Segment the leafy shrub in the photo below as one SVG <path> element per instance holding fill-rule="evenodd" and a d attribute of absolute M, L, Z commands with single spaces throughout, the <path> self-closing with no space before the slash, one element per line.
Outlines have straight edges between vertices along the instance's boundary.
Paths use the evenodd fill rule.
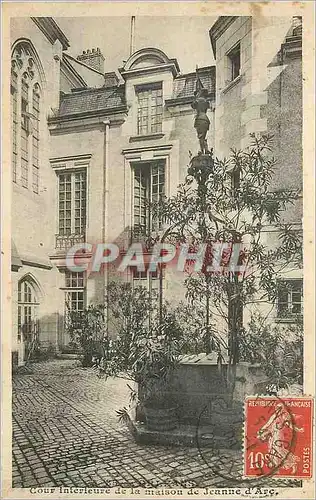
<path fill-rule="evenodd" d="M 83 353 L 83 357 L 82 362 L 83 366 L 91 366 L 93 356 L 97 355 L 103 358 L 106 354 L 109 341 L 106 330 L 105 313 L 105 307 L 102 303 L 101 305 L 90 305 L 83 311 L 71 311 L 67 319 L 66 328 L 70 336 L 71 342 L 74 347 L 79 346 Z"/>
<path fill-rule="evenodd" d="M 259 314 L 253 315 L 247 327 L 240 337 L 241 360 L 253 363 L 259 363 L 265 372 L 269 380 L 269 384 L 277 390 L 289 387 L 294 384 L 303 385 L 303 323 L 298 319 L 296 323 L 283 326 L 267 323 Z"/>
<path fill-rule="evenodd" d="M 42 348 L 40 342 L 39 343 L 32 356 L 32 360 L 37 361 L 46 361 L 50 359 L 53 359 L 56 355 L 56 351 L 54 346 L 50 343 L 49 344 L 46 348 Z"/>
<path fill-rule="evenodd" d="M 182 354 L 198 354 L 207 351 L 208 347 L 209 337 L 212 339 L 212 327 L 207 333 L 206 322 L 206 314 L 205 307 L 198 304 L 186 304 L 181 301 L 175 310 L 176 317 L 181 329 L 180 347 Z"/>
<path fill-rule="evenodd" d="M 181 340 L 183 333 L 176 316 L 176 312 L 165 305 L 163 311 L 162 320 L 159 320 L 157 304 L 150 294 L 145 288 L 139 287 L 135 289 L 128 283 L 119 284 L 111 283 L 108 288 L 111 321 L 116 327 L 117 335 L 112 344 L 112 355 L 110 360 L 104 364 L 104 373 L 108 376 L 122 375 L 138 384 L 139 390 L 138 395 L 144 403 L 149 403 L 161 406 L 165 397 L 163 393 L 163 388 L 167 382 L 168 378 L 177 365 L 181 351 Z M 135 391 L 129 386 L 132 398 L 136 397 Z"/>

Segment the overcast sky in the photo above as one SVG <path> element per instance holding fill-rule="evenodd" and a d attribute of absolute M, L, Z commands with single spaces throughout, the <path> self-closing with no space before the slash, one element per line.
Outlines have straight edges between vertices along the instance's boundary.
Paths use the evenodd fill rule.
<path fill-rule="evenodd" d="M 146 47 L 156 47 L 164 51 L 168 57 L 177 59 L 182 73 L 190 72 L 195 70 L 196 64 L 200 67 L 214 64 L 214 60 L 209 37 L 209 30 L 217 17 L 187 17 L 183 16 L 175 17 L 136 17 L 135 28 L 135 50 Z M 70 47 L 67 52 L 75 57 L 84 50 L 99 47 L 105 58 L 105 71 L 112 71 L 122 66 L 129 55 L 130 41 L 130 17 L 85 17 L 67 18 L 54 18 L 70 41 Z"/>

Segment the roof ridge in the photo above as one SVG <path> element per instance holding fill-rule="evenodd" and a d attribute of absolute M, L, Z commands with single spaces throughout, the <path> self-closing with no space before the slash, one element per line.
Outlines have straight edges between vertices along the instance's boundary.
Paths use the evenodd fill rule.
<path fill-rule="evenodd" d="M 112 85 L 114 86 L 107 86 L 109 87 L 104 86 L 100 87 L 90 87 L 80 88 L 82 87 L 71 89 L 71 92 L 64 93 L 63 95 L 68 96 L 78 95 L 81 94 L 94 93 L 111 90 L 119 89 L 123 86 L 116 85 Z"/>
<path fill-rule="evenodd" d="M 65 53 L 65 56 L 70 59 L 90 70 L 100 75 L 104 76 L 104 73 L 99 71 L 92 67 L 75 58 L 75 57 Z"/>
<path fill-rule="evenodd" d="M 216 68 L 216 66 L 214 65 L 208 65 L 210 66 L 206 66 L 199 68 L 198 69 L 198 73 L 202 72 L 206 70 L 215 70 Z M 196 75 L 196 71 L 191 71 L 193 72 L 184 73 L 179 75 L 174 79 L 179 79 L 179 78 L 187 76 Z"/>

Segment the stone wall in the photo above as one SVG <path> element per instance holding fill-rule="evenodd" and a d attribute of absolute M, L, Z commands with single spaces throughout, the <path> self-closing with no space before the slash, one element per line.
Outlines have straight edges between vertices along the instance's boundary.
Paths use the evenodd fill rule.
<path fill-rule="evenodd" d="M 214 423 L 217 414 L 220 419 L 223 412 L 224 414 L 228 406 L 228 395 L 226 387 L 226 381 L 227 365 L 223 365 L 220 373 L 218 367 L 214 361 L 214 357 L 211 353 L 210 355 L 199 355 L 188 357 L 180 365 L 172 377 L 168 394 L 168 396 L 178 409 L 179 422 L 193 425 Z M 264 392 L 265 386 L 267 379 L 262 370 L 258 365 L 252 365 L 248 363 L 241 363 L 237 366 L 236 381 L 233 406 L 237 418 L 242 419 L 243 404 L 246 396 Z"/>
<path fill-rule="evenodd" d="M 18 353 L 18 361 L 20 365 L 23 361 L 24 344 L 18 340 L 18 281 L 26 277 L 36 284 L 36 290 L 39 302 L 38 317 L 40 324 L 40 341 L 45 348 L 51 343 L 55 344 L 58 332 L 56 311 L 63 311 L 63 295 L 59 288 L 59 274 L 50 261 L 49 256 L 53 248 L 56 229 L 55 221 L 56 213 L 56 192 L 55 175 L 50 168 L 49 159 L 51 154 L 50 143 L 50 138 L 47 125 L 47 117 L 53 109 L 59 107 L 59 93 L 60 61 L 62 53 L 62 46 L 59 40 L 53 43 L 47 39 L 43 33 L 30 18 L 20 17 L 11 18 L 11 30 L 12 52 L 20 40 L 30 43 L 39 62 L 38 67 L 41 75 L 40 84 L 41 91 L 40 102 L 39 149 L 39 186 L 38 193 L 33 192 L 32 185 L 32 165 L 29 161 L 29 168 L 28 187 L 23 187 L 21 181 L 21 170 L 18 164 L 16 183 L 12 183 L 11 217 L 12 237 L 22 264 L 18 272 L 12 272 L 11 288 L 12 306 L 12 318 L 11 331 L 7 332 L 12 351 Z M 16 364 L 16 354 L 13 355 Z"/>
<path fill-rule="evenodd" d="M 244 114 L 246 110 L 245 98 L 249 90 L 251 77 L 252 47 L 252 38 L 251 33 L 252 21 L 250 17 L 236 17 L 235 21 L 232 23 L 216 42 L 216 99 L 215 122 L 215 150 L 216 156 L 222 157 L 228 155 L 232 147 L 240 148 L 242 139 L 248 117 Z M 240 43 L 241 65 L 241 75 L 231 82 L 229 75 L 228 58 L 227 54 L 238 42 Z"/>
<path fill-rule="evenodd" d="M 228 22 L 226 18 L 220 19 L 216 23 L 222 23 L 222 30 L 218 29 L 215 42 L 216 62 L 216 98 L 215 121 L 215 155 L 221 158 L 228 156 L 231 148 L 244 149 L 250 144 L 250 133 L 273 135 L 272 153 L 277 161 L 271 183 L 271 189 L 301 189 L 303 176 L 302 134 L 302 41 L 298 31 L 293 31 L 293 21 L 291 17 L 276 16 L 272 17 L 260 16 L 247 17 L 237 16 Z M 302 200 L 300 199 L 294 204 L 289 206 L 281 215 L 282 222 L 292 223 L 298 226 L 302 223 Z M 230 82 L 226 79 L 229 74 L 229 51 L 240 43 L 240 75 Z M 276 318 L 276 309 L 271 308 L 271 304 L 260 304 L 244 310 L 244 325 L 250 320 L 250 312 L 257 310 L 272 320 Z M 272 226 L 266 225 L 262 235 L 262 244 L 271 248 L 279 245 L 278 234 Z M 298 269 L 290 269 L 287 273 L 286 278 L 302 279 L 302 272 Z"/>

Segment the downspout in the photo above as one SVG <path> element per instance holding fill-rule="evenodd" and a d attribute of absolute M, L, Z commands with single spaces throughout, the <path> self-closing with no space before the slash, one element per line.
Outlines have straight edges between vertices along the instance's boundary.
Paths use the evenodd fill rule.
<path fill-rule="evenodd" d="M 102 243 L 106 243 L 106 239 L 108 235 L 108 176 L 109 154 L 109 140 L 110 120 L 105 120 L 102 122 L 105 128 L 104 131 L 104 147 L 103 170 L 103 182 L 102 217 Z M 108 299 L 107 295 L 108 283 L 108 270 L 107 266 L 104 266 L 103 271 L 104 283 L 103 300 L 105 307 L 105 317 L 106 331 L 108 335 Z"/>

